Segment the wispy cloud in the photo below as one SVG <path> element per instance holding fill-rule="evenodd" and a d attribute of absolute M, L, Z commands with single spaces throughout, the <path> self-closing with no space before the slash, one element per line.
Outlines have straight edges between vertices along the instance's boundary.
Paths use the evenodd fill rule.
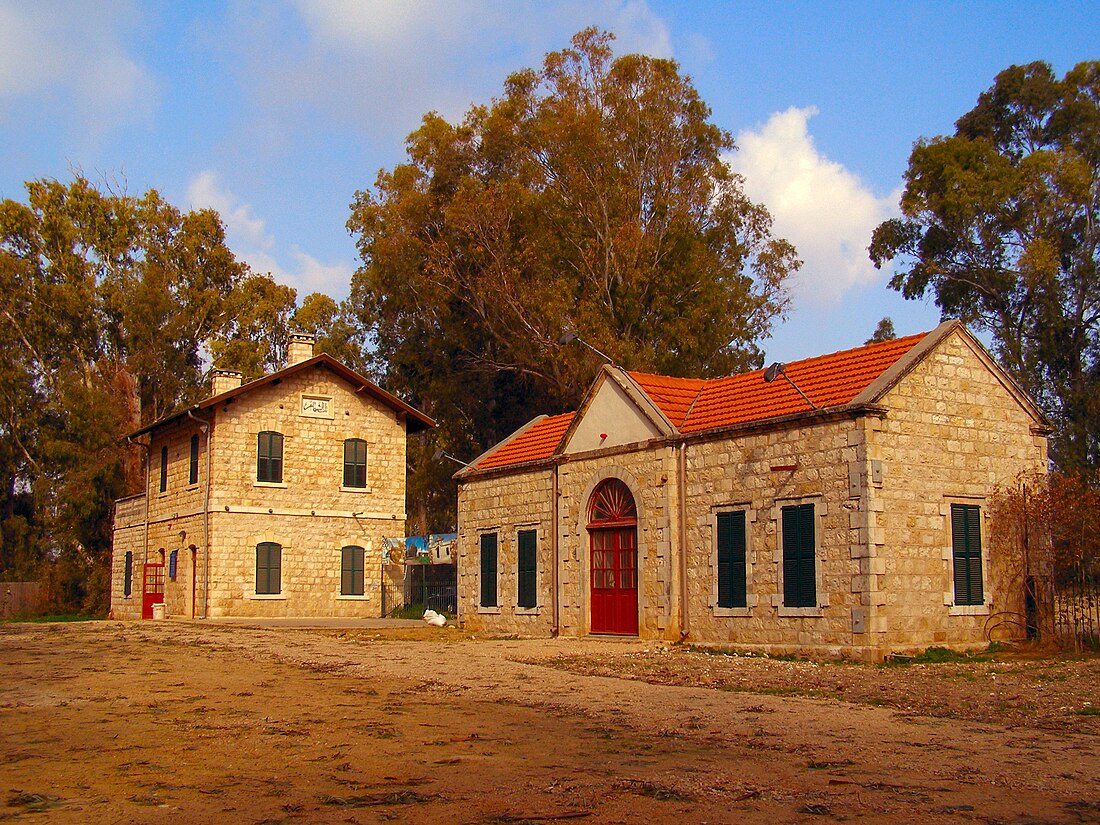
<path fill-rule="evenodd" d="M 50 1 L 23 3 L 12 0 L 0 0 L 0 103 L 26 97 L 52 95 L 60 105 L 70 107 L 80 128 L 94 134 L 147 119 L 155 111 L 158 87 L 150 71 L 127 52 L 119 37 L 120 32 L 136 23 L 140 14 L 127 3 L 90 6 L 81 2 Z"/>
<path fill-rule="evenodd" d="M 896 214 L 900 190 L 879 198 L 849 170 L 819 153 L 808 130 L 808 122 L 817 112 L 815 107 L 793 108 L 773 114 L 763 126 L 741 132 L 736 139 L 739 149 L 726 158 L 733 169 L 744 176 L 746 193 L 755 201 L 763 203 L 773 215 L 775 233 L 792 241 L 805 263 L 794 284 L 795 301 L 826 306 L 835 305 L 847 291 L 877 283 L 882 276 L 869 261 L 866 249 L 877 224 Z"/>
<path fill-rule="evenodd" d="M 354 268 L 343 262 L 323 263 L 293 244 L 284 254 L 292 260 L 289 266 L 280 260 L 276 238 L 267 231 L 265 221 L 257 215 L 251 205 L 243 202 L 222 182 L 214 171 L 204 170 L 192 178 L 187 189 L 187 197 L 192 208 L 211 208 L 219 213 L 226 227 L 227 240 L 236 255 L 245 261 L 253 271 L 264 273 L 268 272 L 279 281 L 294 287 L 298 292 L 300 298 L 311 292 L 321 292 L 333 296 L 345 295 Z"/>

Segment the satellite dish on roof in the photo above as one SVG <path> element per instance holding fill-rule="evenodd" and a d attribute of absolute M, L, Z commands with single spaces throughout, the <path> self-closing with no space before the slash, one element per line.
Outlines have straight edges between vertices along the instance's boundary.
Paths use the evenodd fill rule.
<path fill-rule="evenodd" d="M 763 377 L 765 382 L 770 383 L 780 374 L 784 374 L 784 365 L 779 362 L 774 362 L 766 369 Z"/>

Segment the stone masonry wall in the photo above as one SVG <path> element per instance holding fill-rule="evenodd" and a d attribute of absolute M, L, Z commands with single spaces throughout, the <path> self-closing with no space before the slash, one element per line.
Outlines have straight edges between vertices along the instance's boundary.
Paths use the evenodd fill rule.
<path fill-rule="evenodd" d="M 551 529 L 552 471 L 540 470 L 530 472 L 463 483 L 459 488 L 458 579 L 459 614 L 464 626 L 470 630 L 527 636 L 549 635 L 553 626 Z M 536 583 L 537 607 L 533 610 L 518 608 L 518 532 L 522 529 L 535 529 L 537 533 L 536 557 L 537 563 Z M 498 608 L 481 608 L 480 603 L 480 535 L 487 532 L 496 532 L 498 536 Z"/>
<path fill-rule="evenodd" d="M 865 640 L 853 633 L 853 613 L 861 604 L 861 593 L 852 586 L 861 569 L 850 545 L 849 515 L 859 504 L 849 500 L 848 465 L 858 457 L 849 435 L 860 426 L 852 419 L 844 419 L 740 435 L 726 439 L 690 443 L 687 448 L 687 541 L 690 641 L 707 644 L 721 644 L 776 653 L 805 652 L 826 655 L 861 655 Z M 781 508 L 790 504 L 814 504 L 818 607 L 787 609 L 782 602 Z M 747 567 L 747 608 L 717 608 L 717 512 L 740 510 L 746 511 Z"/>
<path fill-rule="evenodd" d="M 1035 422 L 962 336 L 956 333 L 950 336 L 883 399 L 890 413 L 868 433 L 870 459 L 881 461 L 883 482 L 878 495 L 874 541 L 881 547 L 879 568 L 884 598 L 877 627 L 887 648 L 902 651 L 919 650 L 935 645 L 962 647 L 984 646 L 990 639 L 987 626 L 996 622 L 999 610 L 1021 611 L 1021 581 L 997 580 L 1002 567 L 991 557 L 989 500 L 998 484 L 1009 484 L 1020 471 L 1046 471 L 1046 438 L 1030 432 Z M 954 607 L 952 570 L 950 506 L 953 502 L 981 507 L 985 606 Z M 1020 633 L 1019 627 L 1002 627 L 997 633 Z"/>
<path fill-rule="evenodd" d="M 324 368 L 311 368 L 254 390 L 197 415 L 213 422 L 211 446 L 213 467 L 210 494 L 210 577 L 206 604 L 210 616 L 379 616 L 381 611 L 381 537 L 405 535 L 405 424 L 402 416 L 367 394 L 359 392 Z M 202 513 L 206 482 L 206 442 L 197 422 L 185 417 L 153 432 L 150 451 L 148 548 L 144 547 L 143 511 L 135 517 L 133 504 L 123 504 L 124 520 L 115 522 L 112 611 L 120 617 L 140 617 L 142 568 L 179 549 L 176 581 L 166 581 L 165 601 L 168 616 L 203 615 L 206 558 Z M 271 540 L 283 545 L 282 593 L 275 597 L 256 595 L 256 543 Z M 282 483 L 268 484 L 256 482 L 257 436 L 266 429 L 284 434 Z M 365 548 L 365 593 L 360 597 L 340 596 L 341 547 L 354 544 Z M 343 488 L 343 444 L 350 437 L 367 441 L 367 488 Z M 200 433 L 199 479 L 197 484 L 189 484 L 191 435 Z M 131 598 L 122 596 L 125 551 L 134 552 L 134 583 Z M 302 415 L 302 395 L 328 400 L 324 414 Z M 168 490 L 160 492 L 161 446 L 168 446 Z"/>

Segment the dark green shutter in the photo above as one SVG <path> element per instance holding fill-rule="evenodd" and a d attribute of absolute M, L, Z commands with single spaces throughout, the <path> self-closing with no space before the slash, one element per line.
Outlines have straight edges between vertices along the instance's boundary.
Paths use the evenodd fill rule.
<path fill-rule="evenodd" d="M 481 607 L 497 607 L 497 535 L 493 533 L 481 534 L 480 541 L 481 595 Z"/>
<path fill-rule="evenodd" d="M 815 557 L 814 504 L 782 507 L 784 599 L 784 607 L 817 607 Z"/>
<path fill-rule="evenodd" d="M 160 475 L 160 492 L 167 492 L 168 476 L 168 446 L 163 446 L 161 452 Z"/>
<path fill-rule="evenodd" d="M 281 593 L 281 547 L 278 543 L 266 542 L 257 545 L 256 554 L 256 594 L 268 594 L 272 595 Z"/>
<path fill-rule="evenodd" d="M 344 477 L 343 486 L 353 488 L 366 488 L 366 469 L 367 445 L 365 441 L 360 439 L 349 439 L 344 441 Z"/>
<path fill-rule="evenodd" d="M 258 434 L 257 463 L 257 481 L 271 483 L 282 483 L 283 448 L 283 435 L 277 432 L 265 431 Z"/>
<path fill-rule="evenodd" d="M 718 607 L 724 608 L 747 607 L 746 519 L 744 511 L 717 513 L 718 575 Z"/>
<path fill-rule="evenodd" d="M 132 593 L 133 567 L 133 553 L 128 551 L 125 555 L 124 574 L 124 596 L 129 597 Z"/>
<path fill-rule="evenodd" d="M 537 535 L 535 530 L 525 530 L 518 533 L 518 606 L 522 608 L 533 608 L 537 606 L 536 578 L 537 562 Z"/>
<path fill-rule="evenodd" d="M 951 509 L 955 605 L 984 605 L 981 549 L 980 510 L 979 506 L 952 504 Z"/>
<path fill-rule="evenodd" d="M 198 483 L 199 447 L 199 436 L 196 434 L 191 437 L 190 446 L 190 459 L 189 484 L 193 485 Z"/>
<path fill-rule="evenodd" d="M 364 595 L 364 548 L 357 546 L 342 547 L 341 595 Z"/>

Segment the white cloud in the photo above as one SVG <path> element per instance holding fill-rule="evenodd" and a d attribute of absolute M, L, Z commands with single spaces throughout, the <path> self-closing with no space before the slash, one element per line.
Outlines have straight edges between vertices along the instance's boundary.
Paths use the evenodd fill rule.
<path fill-rule="evenodd" d="M 238 258 L 243 259 L 253 271 L 261 273 L 270 272 L 275 279 L 297 289 L 299 299 L 312 292 L 321 292 L 336 297 L 346 293 L 354 267 L 344 262 L 325 264 L 293 245 L 288 252 L 293 263 L 288 267 L 278 259 L 276 238 L 267 231 L 265 221 L 256 215 L 251 205 L 243 202 L 228 188 L 221 183 L 216 173 L 207 169 L 193 177 L 187 188 L 187 196 L 192 208 L 211 208 L 219 213 L 226 227 L 227 242 Z"/>
<path fill-rule="evenodd" d="M 0 0 L 0 100 L 59 93 L 60 99 L 72 107 L 82 128 L 96 133 L 149 117 L 155 108 L 158 87 L 150 72 L 127 53 L 119 38 L 120 32 L 134 23 L 138 15 L 129 4 L 97 5 L 61 0 L 28 3 Z"/>
<path fill-rule="evenodd" d="M 399 140 L 413 130 L 428 110 L 457 122 L 471 105 L 500 94 L 503 77 L 519 68 L 540 65 L 545 52 L 566 47 L 572 34 L 592 24 L 615 32 L 617 53 L 640 52 L 668 58 L 672 54 L 671 37 L 663 20 L 642 0 L 564 0 L 554 3 L 501 3 L 490 0 L 402 0 L 293 0 L 297 37 L 286 38 L 287 20 L 262 9 L 237 6 L 235 22 L 225 34 L 233 45 L 248 44 L 244 52 L 245 88 L 253 90 L 275 124 L 296 121 L 307 111 L 315 128 L 317 115 L 338 128 L 349 127 L 387 141 Z"/>
<path fill-rule="evenodd" d="M 744 176 L 746 194 L 769 209 L 774 219 L 774 233 L 791 241 L 805 263 L 794 284 L 795 301 L 831 308 L 849 290 L 875 284 L 883 275 L 870 263 L 866 250 L 876 225 L 897 213 L 900 190 L 880 198 L 868 189 L 853 172 L 818 153 L 807 128 L 808 120 L 817 113 L 816 107 L 793 108 L 773 114 L 763 126 L 741 132 L 735 139 L 740 149 L 725 158 L 734 170 Z"/>

